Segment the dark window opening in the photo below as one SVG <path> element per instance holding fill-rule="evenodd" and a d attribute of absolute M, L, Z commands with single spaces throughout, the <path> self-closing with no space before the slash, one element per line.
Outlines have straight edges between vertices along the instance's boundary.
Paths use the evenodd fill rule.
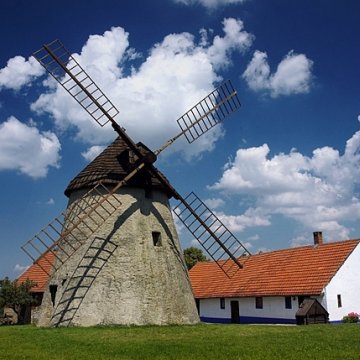
<path fill-rule="evenodd" d="M 43 297 L 43 293 L 32 293 L 33 300 L 34 302 L 33 301 L 33 306 L 37 306 L 36 307 L 41 305 Z"/>
<path fill-rule="evenodd" d="M 147 186 L 144 188 L 145 194 L 145 198 L 150 199 L 151 199 L 154 197 L 152 196 L 153 194 L 151 186 Z"/>
<path fill-rule="evenodd" d="M 255 303 L 256 309 L 262 309 L 263 307 L 263 298 L 261 297 L 256 297 L 255 299 Z"/>
<path fill-rule="evenodd" d="M 153 197 L 152 188 L 152 179 L 149 173 L 148 172 L 144 172 L 146 173 L 143 173 L 143 177 L 142 182 L 143 180 L 143 186 L 145 193 L 145 198 L 150 199 L 154 198 Z"/>
<path fill-rule="evenodd" d="M 220 307 L 221 309 L 225 309 L 225 298 L 220 298 Z"/>
<path fill-rule="evenodd" d="M 50 285 L 49 288 L 50 293 L 51 297 L 51 301 L 54 307 L 55 305 L 56 295 L 58 286 L 56 285 Z"/>
<path fill-rule="evenodd" d="M 231 313 L 231 323 L 240 323 L 240 316 L 239 305 L 239 301 L 230 301 Z"/>
<path fill-rule="evenodd" d="M 200 316 L 200 299 L 196 298 L 198 299 L 195 299 L 197 311 Z"/>
<path fill-rule="evenodd" d="M 153 232 L 152 233 L 153 245 L 157 247 L 158 247 L 162 246 L 161 237 L 161 233 L 156 231 L 155 231 Z"/>
<path fill-rule="evenodd" d="M 342 307 L 342 303 L 341 294 L 338 294 L 337 297 L 337 302 L 338 308 L 341 308 Z"/>
<path fill-rule="evenodd" d="M 288 309 L 292 309 L 292 301 L 291 296 L 286 296 L 285 299 L 285 308 Z"/>
<path fill-rule="evenodd" d="M 126 171 L 131 171 L 132 169 L 132 165 L 134 164 L 135 160 L 133 151 L 129 149 L 126 149 L 120 153 L 117 157 L 118 162 L 123 166 Z"/>

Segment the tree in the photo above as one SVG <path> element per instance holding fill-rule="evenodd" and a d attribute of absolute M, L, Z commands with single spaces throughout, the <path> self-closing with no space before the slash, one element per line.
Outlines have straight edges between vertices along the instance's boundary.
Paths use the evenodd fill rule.
<path fill-rule="evenodd" d="M 4 307 L 0 299 L 0 317 L 3 315 L 4 311 Z M 0 280 L 0 293 L 1 295 L 1 291 L 2 285 L 5 279 L 4 280 Z"/>
<path fill-rule="evenodd" d="M 205 255 L 203 253 L 201 249 L 194 247 L 189 247 L 184 250 L 184 254 L 185 262 L 187 266 L 188 270 L 190 270 L 197 262 L 202 261 L 207 261 L 207 259 Z"/>
<path fill-rule="evenodd" d="M 12 281 L 7 277 L 0 281 L 0 309 L 3 309 L 4 307 L 8 307 L 14 310 L 14 311 L 18 316 L 19 322 L 21 322 L 20 316 L 21 314 L 21 309 L 26 306 L 34 304 L 34 299 L 30 291 L 37 284 L 27 279 L 25 282 L 19 283 L 16 280 Z"/>

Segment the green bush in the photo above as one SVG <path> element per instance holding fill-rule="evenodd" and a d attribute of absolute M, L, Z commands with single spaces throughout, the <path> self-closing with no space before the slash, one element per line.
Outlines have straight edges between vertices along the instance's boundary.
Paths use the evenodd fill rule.
<path fill-rule="evenodd" d="M 357 323 L 359 319 L 359 314 L 354 312 L 352 312 L 347 315 L 343 317 L 342 322 L 345 323 Z"/>
<path fill-rule="evenodd" d="M 31 305 L 35 303 L 35 301 L 32 295 L 31 290 L 37 283 L 27 280 L 19 284 L 16 280 L 11 281 L 8 277 L 0 281 L 0 310 L 6 307 L 13 309 L 18 316 L 18 322 L 22 323 L 24 318 L 20 317 L 21 313 L 21 309 L 25 306 Z M 0 314 L 1 317 L 3 314 L 3 310 Z"/>

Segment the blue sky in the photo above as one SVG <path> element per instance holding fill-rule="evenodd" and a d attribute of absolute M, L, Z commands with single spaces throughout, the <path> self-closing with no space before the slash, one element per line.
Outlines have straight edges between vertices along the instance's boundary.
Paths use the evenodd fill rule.
<path fill-rule="evenodd" d="M 353 0 L 290 1 L 286 0 L 211 0 L 87 1 L 86 5 L 66 0 L 59 3 L 40 1 L 2 1 L 0 7 L 0 33 L 2 48 L 0 55 L 0 277 L 15 277 L 31 262 L 19 247 L 66 207 L 67 198 L 62 194 L 69 182 L 95 154 L 115 137 L 112 128 L 99 128 L 74 101 L 45 76 L 42 70 L 30 55 L 43 44 L 59 38 L 71 52 L 79 54 L 79 61 L 121 111 L 116 120 L 136 139 L 155 149 L 177 132 L 176 119 L 214 88 L 221 79 L 231 79 L 243 106 L 233 116 L 191 145 L 181 140 L 161 155 L 157 164 L 182 195 L 194 190 L 252 252 L 297 246 L 312 243 L 312 231 L 322 231 L 326 242 L 360 237 L 360 176 L 360 61 L 360 2 Z M 185 247 L 193 243 L 191 237 L 180 227 L 180 236 Z"/>

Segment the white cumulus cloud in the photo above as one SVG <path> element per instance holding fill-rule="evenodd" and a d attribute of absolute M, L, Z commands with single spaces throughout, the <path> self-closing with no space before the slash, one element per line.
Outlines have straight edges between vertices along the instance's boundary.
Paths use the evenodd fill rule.
<path fill-rule="evenodd" d="M 41 132 L 35 127 L 24 124 L 14 117 L 11 117 L 4 122 L 0 124 L 0 170 L 16 170 L 31 177 L 36 178 L 46 177 L 49 167 L 57 167 L 60 159 L 59 153 L 61 148 L 60 143 L 56 135 L 50 131 Z"/>
<path fill-rule="evenodd" d="M 357 194 L 356 189 L 360 184 L 360 131 L 357 131 L 346 143 L 344 154 L 331 147 L 323 147 L 314 150 L 311 156 L 306 156 L 294 150 L 286 154 L 282 153 L 269 157 L 270 149 L 267 143 L 261 146 L 238 150 L 235 159 L 227 164 L 221 178 L 210 188 L 233 194 L 251 196 L 254 200 L 254 208 L 265 220 L 267 215 L 278 214 L 296 220 L 308 229 L 325 231 L 328 239 L 338 240 L 348 238 L 350 230 L 345 224 L 346 222 L 357 221 L 360 217 L 360 198 Z M 293 243 L 297 243 L 303 239 L 295 239 Z"/>
<path fill-rule="evenodd" d="M 244 214 L 240 215 L 228 215 L 220 212 L 216 212 L 216 215 L 224 224 L 231 232 L 239 232 L 243 231 L 247 228 L 259 226 L 267 226 L 271 225 L 270 218 L 269 220 L 269 215 L 263 214 L 257 209 L 249 208 Z"/>
<path fill-rule="evenodd" d="M 20 274 L 22 273 L 30 267 L 27 265 L 28 266 L 24 265 L 16 264 L 13 270 L 16 273 Z"/>
<path fill-rule="evenodd" d="M 211 209 L 214 209 L 219 208 L 225 205 L 225 201 L 223 199 L 219 198 L 210 198 L 205 200 L 206 205 Z"/>
<path fill-rule="evenodd" d="M 22 56 L 16 56 L 8 60 L 6 67 L 0 69 L 0 89 L 5 88 L 14 90 L 18 90 L 25 85 L 27 85 L 35 78 L 40 76 L 44 73 L 44 69 L 42 67 L 33 57 L 30 57 L 28 61 Z"/>
<path fill-rule="evenodd" d="M 75 55 L 79 62 L 119 109 L 120 113 L 116 120 L 123 126 L 135 141 L 141 141 L 154 150 L 179 131 L 175 120 L 210 92 L 221 78 L 216 70 L 231 63 L 231 55 L 233 51 L 243 52 L 251 45 L 253 36 L 245 31 L 240 20 L 228 18 L 223 20 L 223 35 L 217 35 L 211 40 L 204 41 L 204 36 L 200 36 L 199 42 L 191 33 L 170 34 L 151 48 L 146 58 L 136 68 L 132 60 L 136 52 L 130 45 L 127 32 L 119 27 L 113 28 L 102 35 L 94 35 L 89 37 L 80 54 Z M 78 139 L 91 145 L 103 144 L 113 139 L 114 132 L 110 125 L 101 129 L 78 104 L 59 86 L 54 89 L 48 82 L 49 86 L 32 106 L 33 111 L 50 114 L 58 127 L 63 130 L 70 128 L 76 129 Z M 170 151 L 181 151 L 188 158 L 213 149 L 217 140 L 224 134 L 220 124 L 190 146 L 182 139 L 172 146 Z"/>
<path fill-rule="evenodd" d="M 45 203 L 48 205 L 54 205 L 55 204 L 55 200 L 53 198 L 49 198 L 49 200 Z"/>
<path fill-rule="evenodd" d="M 242 3 L 246 1 L 247 0 L 173 0 L 177 3 L 178 3 L 186 5 L 192 5 L 199 4 L 209 9 L 214 9 L 221 6 L 226 6 L 226 5 Z"/>
<path fill-rule="evenodd" d="M 227 66 L 231 63 L 230 56 L 231 52 L 235 50 L 242 52 L 248 51 L 254 40 L 254 36 L 248 32 L 244 31 L 244 25 L 242 21 L 237 19 L 231 18 L 226 18 L 223 22 L 225 36 L 221 37 L 217 35 L 213 40 L 213 44 L 207 49 L 207 54 L 211 62 L 215 68 L 219 68 Z"/>
<path fill-rule="evenodd" d="M 105 148 L 105 146 L 100 146 L 94 145 L 87 149 L 86 151 L 81 153 L 81 154 L 85 160 L 90 162 L 91 161 L 97 157 Z"/>
<path fill-rule="evenodd" d="M 312 77 L 312 70 L 313 62 L 303 54 L 297 54 L 291 51 L 286 55 L 278 65 L 276 71 L 271 74 L 270 66 L 268 62 L 267 53 L 256 50 L 251 60 L 242 76 L 246 81 L 250 89 L 257 91 L 268 91 L 272 97 L 277 97 L 283 95 L 306 93 L 310 92 Z"/>

